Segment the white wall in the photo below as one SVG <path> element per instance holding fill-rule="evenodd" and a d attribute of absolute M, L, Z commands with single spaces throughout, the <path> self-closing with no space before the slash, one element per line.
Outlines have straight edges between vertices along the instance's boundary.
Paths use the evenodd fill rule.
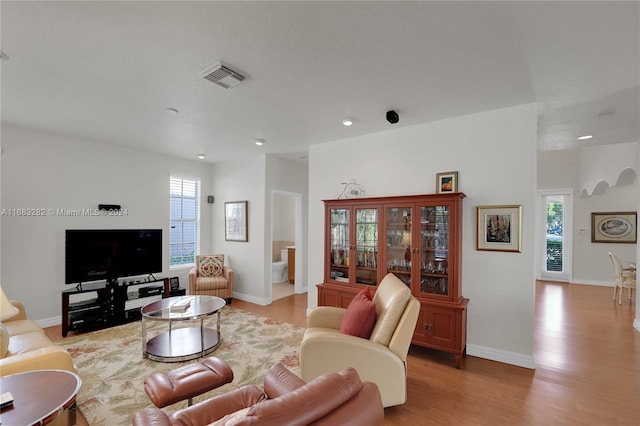
<path fill-rule="evenodd" d="M 129 214 L 119 217 L 66 217 L 48 214 L 44 217 L 26 217 L 6 216 L 2 218 L 2 237 L 1 282 L 6 294 L 11 298 L 23 301 L 31 318 L 46 323 L 60 323 L 61 307 L 60 291 L 69 287 L 64 285 L 64 229 L 84 228 L 162 228 L 164 245 L 162 276 L 179 276 L 181 287 L 188 287 L 187 270 L 170 271 L 168 249 L 169 211 L 169 175 L 174 174 L 201 178 L 202 184 L 202 195 L 210 192 L 211 165 L 102 144 L 10 125 L 2 123 L 1 187 L 2 207 L 7 208 L 82 209 L 96 209 L 99 204 L 120 204 Z M 202 235 L 210 235 L 211 216 L 204 207 L 202 217 Z M 203 238 L 201 248 L 205 253 L 209 248 L 210 238 Z M 205 197 L 201 205 L 207 206 Z"/>
<path fill-rule="evenodd" d="M 272 207 L 271 202 L 272 198 L 269 194 L 280 192 L 285 192 L 296 196 L 296 203 L 300 203 L 300 207 L 296 209 L 299 215 L 296 219 L 296 228 L 295 283 L 295 293 L 301 293 L 306 292 L 308 288 L 307 276 L 308 258 L 307 254 L 309 182 L 309 170 L 308 165 L 273 156 L 267 156 L 267 173 L 265 181 L 265 185 L 267 192 L 266 202 L 269 206 L 266 212 L 266 226 L 268 234 L 268 247 L 265 247 L 265 253 L 269 257 L 271 240 L 271 232 L 270 228 Z M 265 275 L 269 283 L 271 279 L 271 267 L 269 263 L 265 269 Z M 269 284 L 268 289 L 272 289 Z"/>
<path fill-rule="evenodd" d="M 584 190 L 590 194 L 594 193 L 595 186 L 607 187 L 611 187 L 617 184 L 624 169 L 633 169 L 637 176 L 638 168 L 638 142 L 630 143 L 607 145 L 580 148 L 578 151 L 580 166 L 579 183 Z"/>
<path fill-rule="evenodd" d="M 632 143 L 579 148 L 575 150 L 549 151 L 538 153 L 538 189 L 543 190 L 570 188 L 574 190 L 573 221 L 573 266 L 571 283 L 613 286 L 613 270 L 608 255 L 608 251 L 614 251 L 622 260 L 633 261 L 636 257 L 637 245 L 631 244 L 591 243 L 591 212 L 637 211 L 639 185 L 637 177 L 632 184 L 616 185 L 621 172 L 628 168 L 638 171 L 638 142 Z M 604 185 L 605 191 L 592 193 L 598 182 L 608 182 Z M 581 228 L 586 230 L 584 234 L 577 233 Z"/>
<path fill-rule="evenodd" d="M 255 156 L 232 162 L 214 165 L 212 179 L 216 202 L 213 217 L 213 247 L 216 252 L 224 253 L 236 275 L 234 286 L 234 297 L 243 300 L 263 305 L 271 303 L 271 251 L 272 189 L 302 194 L 301 245 L 300 249 L 303 255 L 300 265 L 296 259 L 296 266 L 306 270 L 303 253 L 306 248 L 306 204 L 308 175 L 306 166 L 281 158 L 260 154 Z M 248 242 L 230 242 L 224 240 L 224 201 L 249 200 Z M 296 282 L 296 292 L 300 285 Z"/>
<path fill-rule="evenodd" d="M 400 128 L 374 134 L 345 139 L 311 147 L 309 174 L 309 284 L 317 284 L 323 281 L 323 199 L 334 199 L 342 190 L 341 183 L 353 178 L 364 187 L 367 196 L 406 195 L 435 192 L 436 173 L 457 170 L 459 174 L 459 189 L 468 196 L 463 203 L 462 294 L 470 300 L 468 312 L 468 354 L 533 368 L 534 299 L 535 293 L 534 266 L 534 222 L 536 178 L 536 106 L 529 104 L 409 127 Z M 476 250 L 476 205 L 519 204 L 523 205 L 522 253 L 485 252 Z M 317 306 L 317 293 L 309 290 L 308 307 Z"/>
<path fill-rule="evenodd" d="M 256 303 L 264 304 L 266 293 L 264 270 L 267 259 L 270 271 L 271 260 L 266 258 L 264 249 L 265 243 L 265 192 L 264 179 L 266 167 L 266 158 L 262 153 L 236 161 L 216 164 L 213 166 L 212 181 L 212 193 L 215 197 L 215 202 L 212 206 L 212 250 L 216 253 L 224 253 L 226 262 L 234 271 L 234 297 Z M 230 241 L 225 241 L 225 226 L 224 203 L 230 201 L 248 201 L 248 242 Z M 269 286 L 271 276 L 269 271 Z"/>
<path fill-rule="evenodd" d="M 290 195 L 282 193 L 273 193 L 273 204 L 272 208 L 273 214 L 273 240 L 290 241 L 295 241 L 295 208 L 296 206 L 295 199 Z"/>

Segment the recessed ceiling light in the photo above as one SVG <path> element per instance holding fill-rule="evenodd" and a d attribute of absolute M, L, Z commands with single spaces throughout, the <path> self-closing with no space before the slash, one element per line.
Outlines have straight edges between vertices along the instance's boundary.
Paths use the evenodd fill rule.
<path fill-rule="evenodd" d="M 166 108 L 165 111 L 169 114 L 173 115 L 177 115 L 179 113 L 178 109 L 174 108 Z"/>
<path fill-rule="evenodd" d="M 353 118 L 352 118 L 346 117 L 348 118 L 344 118 L 342 122 L 344 126 L 351 126 L 354 122 Z"/>
<path fill-rule="evenodd" d="M 578 140 L 587 140 L 593 138 L 593 135 L 585 135 L 577 137 Z"/>
<path fill-rule="evenodd" d="M 207 158 L 206 157 L 206 155 L 202 153 L 201 153 L 197 155 L 197 158 L 202 160 L 203 159 Z"/>
<path fill-rule="evenodd" d="M 260 146 L 264 145 L 266 141 L 263 139 L 255 139 L 253 140 L 256 145 Z"/>

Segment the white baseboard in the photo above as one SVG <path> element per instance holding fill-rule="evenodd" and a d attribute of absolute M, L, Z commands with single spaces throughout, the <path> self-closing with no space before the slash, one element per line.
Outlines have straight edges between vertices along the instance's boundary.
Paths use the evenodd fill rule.
<path fill-rule="evenodd" d="M 467 354 L 473 356 L 522 367 L 531 369 L 535 369 L 535 361 L 533 356 L 490 348 L 474 345 L 467 344 Z"/>
<path fill-rule="evenodd" d="M 234 291 L 233 296 L 234 299 L 237 299 L 256 304 L 263 306 L 265 306 L 271 303 L 271 300 L 264 298 L 259 298 L 252 296 L 240 293 Z"/>
<path fill-rule="evenodd" d="M 36 322 L 40 327 L 45 328 L 60 325 L 62 322 L 61 316 L 56 316 L 58 317 L 53 317 L 36 321 Z"/>
<path fill-rule="evenodd" d="M 570 281 L 570 284 L 576 284 L 593 285 L 598 286 L 613 287 L 613 283 L 610 281 L 598 281 L 581 279 L 577 280 L 576 281 L 575 279 Z"/>

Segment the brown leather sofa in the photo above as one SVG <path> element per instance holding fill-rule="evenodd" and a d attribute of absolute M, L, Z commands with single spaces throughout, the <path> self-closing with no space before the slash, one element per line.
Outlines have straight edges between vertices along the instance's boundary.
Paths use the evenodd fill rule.
<path fill-rule="evenodd" d="M 324 425 L 328 426 L 343 425 L 380 425 L 384 417 L 384 410 L 377 386 L 371 382 L 362 382 L 354 368 L 348 368 L 336 373 L 326 374 L 306 383 L 280 364 L 276 364 L 267 372 L 264 382 L 264 391 L 252 384 L 177 411 L 168 415 L 158 408 L 146 408 L 136 413 L 133 420 L 133 426 L 151 425 L 155 426 L 172 425 L 192 426 L 253 425 L 273 426 L 294 425 Z"/>

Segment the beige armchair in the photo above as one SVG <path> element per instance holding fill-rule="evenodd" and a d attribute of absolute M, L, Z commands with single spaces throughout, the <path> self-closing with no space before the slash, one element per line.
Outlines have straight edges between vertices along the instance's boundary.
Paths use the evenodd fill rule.
<path fill-rule="evenodd" d="M 419 314 L 420 304 L 411 294 L 410 289 L 393 274 L 388 274 L 379 285 L 373 298 L 376 310 L 376 322 L 369 339 L 363 338 L 341 333 L 340 328 L 346 309 L 326 306 L 317 307 L 310 312 L 300 351 L 300 364 L 301 376 L 304 381 L 309 381 L 323 374 L 338 371 L 348 367 L 355 367 L 363 381 L 371 381 L 379 387 L 384 408 L 405 403 L 407 398 L 406 389 L 406 358 Z"/>
<path fill-rule="evenodd" d="M 226 299 L 227 303 L 231 305 L 233 294 L 233 283 L 234 271 L 228 266 L 224 266 L 224 255 L 218 254 L 214 255 L 196 255 L 196 266 L 189 271 L 189 294 L 194 295 L 207 295 L 220 297 Z"/>

